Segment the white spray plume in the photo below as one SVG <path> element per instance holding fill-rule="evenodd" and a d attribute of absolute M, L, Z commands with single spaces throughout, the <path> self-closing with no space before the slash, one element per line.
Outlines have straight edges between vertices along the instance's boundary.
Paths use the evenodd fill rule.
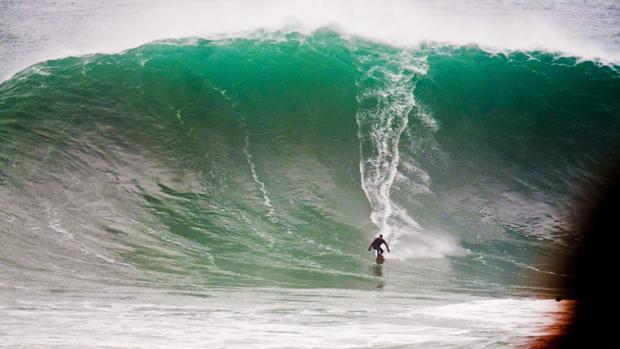
<path fill-rule="evenodd" d="M 582 58 L 614 63 L 620 62 L 620 50 L 601 41 L 592 39 L 593 35 L 584 32 L 583 25 L 572 25 L 571 20 L 549 16 L 549 11 L 524 9 L 507 1 L 498 3 L 504 5 L 494 8 L 484 1 L 467 6 L 455 1 L 424 2 L 415 0 L 364 0 L 215 0 L 205 1 L 193 0 L 163 1 L 135 0 L 128 2 L 109 1 L 103 7 L 97 1 L 63 5 L 69 8 L 83 6 L 79 11 L 56 11 L 52 15 L 68 18 L 58 18 L 33 14 L 33 18 L 21 28 L 28 35 L 41 30 L 41 44 L 26 48 L 33 51 L 20 54 L 11 68 L 20 69 L 41 60 L 81 54 L 117 52 L 156 40 L 194 36 L 212 38 L 237 35 L 242 36 L 257 30 L 275 31 L 287 28 L 304 32 L 311 32 L 322 27 L 331 27 L 345 33 L 400 46 L 415 46 L 423 42 L 434 42 L 453 45 L 475 44 L 488 51 L 543 50 Z M 87 14 L 87 19 L 77 20 L 75 12 Z M 29 8 L 27 13 L 38 11 Z"/>

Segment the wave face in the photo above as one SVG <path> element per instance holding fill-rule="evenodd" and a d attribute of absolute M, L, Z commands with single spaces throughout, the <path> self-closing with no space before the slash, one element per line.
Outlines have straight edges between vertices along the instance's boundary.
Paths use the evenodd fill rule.
<path fill-rule="evenodd" d="M 615 67 L 535 51 L 493 55 L 474 47 L 426 46 L 406 50 L 322 30 L 309 35 L 288 32 L 255 34 L 250 37 L 214 40 L 192 38 L 155 42 L 117 54 L 63 58 L 34 65 L 0 84 L 0 210 L 8 223 L 2 225 L 2 268 L 24 282 L 61 283 L 68 278 L 86 283 L 132 284 L 141 283 L 177 287 L 217 287 L 238 285 L 308 287 L 375 287 L 376 275 L 368 272 L 367 243 L 379 231 L 391 242 L 394 269 L 383 277 L 395 287 L 431 286 L 500 288 L 527 285 L 540 288 L 563 278 L 553 261 L 569 253 L 575 238 L 570 232 L 579 186 L 597 181 L 598 170 L 613 151 L 620 125 L 620 74 Z"/>

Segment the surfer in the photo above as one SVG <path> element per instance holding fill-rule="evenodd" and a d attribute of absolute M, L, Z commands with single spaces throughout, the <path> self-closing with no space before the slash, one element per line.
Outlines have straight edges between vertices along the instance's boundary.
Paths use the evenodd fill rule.
<path fill-rule="evenodd" d="M 389 246 L 388 245 L 384 239 L 382 234 L 380 234 L 379 237 L 374 239 L 368 249 L 369 252 L 372 248 L 377 251 L 377 258 L 381 256 L 382 256 L 383 252 L 384 252 L 382 248 L 381 247 L 382 244 L 385 244 L 387 248 L 387 251 L 390 252 Z"/>

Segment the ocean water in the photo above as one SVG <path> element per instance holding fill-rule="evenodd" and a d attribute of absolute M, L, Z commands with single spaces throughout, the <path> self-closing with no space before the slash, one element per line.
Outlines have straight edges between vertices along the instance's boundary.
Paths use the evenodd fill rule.
<path fill-rule="evenodd" d="M 405 1 L 382 2 L 233 1 L 119 1 L 1 1 L 0 7 L 0 348 L 521 348 L 541 343 L 569 318 L 576 301 L 555 302 L 555 296 L 571 297 L 564 263 L 573 258 L 579 237 L 575 234 L 576 215 L 589 198 L 583 188 L 602 182 L 601 171 L 615 155 L 620 127 L 620 6 L 614 1 Z M 392 249 L 383 265 L 376 264 L 367 244 L 381 232 Z"/>

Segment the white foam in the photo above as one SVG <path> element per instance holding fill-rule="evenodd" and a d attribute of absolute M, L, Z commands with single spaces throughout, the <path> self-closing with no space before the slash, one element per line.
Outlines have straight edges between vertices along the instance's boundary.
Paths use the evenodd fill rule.
<path fill-rule="evenodd" d="M 528 334 L 541 336 L 546 334 L 549 327 L 557 320 L 552 315 L 562 311 L 561 305 L 553 300 L 533 299 L 493 299 L 459 303 L 423 309 L 413 309 L 410 314 L 423 314 L 439 318 L 459 320 L 465 326 L 478 326 L 483 327 L 491 325 L 495 328 L 509 330 L 522 335 Z"/>
<path fill-rule="evenodd" d="M 244 134 L 244 146 L 243 150 L 250 169 L 251 175 L 258 188 L 262 195 L 264 207 L 268 212 L 268 216 L 271 221 L 275 223 L 277 222 L 276 217 L 275 210 L 273 206 L 264 182 L 260 180 L 257 173 L 255 164 L 252 159 L 253 157 L 249 150 L 250 146 L 250 136 L 246 122 L 244 117 L 241 113 L 237 112 L 240 122 L 240 126 Z M 232 99 L 225 90 L 214 87 L 224 98 L 230 102 L 234 109 L 237 107 L 237 103 Z"/>
<path fill-rule="evenodd" d="M 50 205 L 45 205 L 45 211 L 49 219 L 48 222 L 48 226 L 54 231 L 69 239 L 74 239 L 74 235 L 69 232 L 63 228 L 61 219 L 59 218 L 57 209 Z"/>
<path fill-rule="evenodd" d="M 367 101 L 373 102 L 375 106 L 371 108 L 361 108 L 356 115 L 356 119 L 358 126 L 358 137 L 360 141 L 360 171 L 362 188 L 368 199 L 372 209 L 371 220 L 383 234 L 388 238 L 392 235 L 391 226 L 388 221 L 393 213 L 390 190 L 398 172 L 397 168 L 400 160 L 399 145 L 401 135 L 407 127 L 409 114 L 415 105 L 413 94 L 413 75 L 426 71 L 424 62 L 417 62 L 415 58 L 404 54 L 394 56 L 384 55 L 378 64 L 368 67 L 364 67 L 365 57 L 359 57 L 360 70 L 365 70 L 365 75 L 358 83 L 360 90 L 358 101 L 363 104 Z M 363 86 L 366 80 L 381 81 L 381 86 L 366 90 Z"/>
<path fill-rule="evenodd" d="M 513 12 L 491 13 L 481 13 L 475 9 L 455 11 L 449 2 L 444 6 L 431 6 L 421 1 L 399 0 L 386 1 L 372 0 L 361 1 L 349 0 L 334 1 L 330 0 L 266 0 L 249 2 L 240 0 L 217 0 L 208 2 L 193 1 L 171 2 L 159 1 L 151 4 L 136 18 L 134 13 L 119 17 L 115 31 L 122 31 L 123 35 L 108 35 L 109 40 L 99 40 L 99 44 L 104 44 L 111 48 L 119 45 L 130 47 L 158 38 L 219 35 L 217 34 L 250 31 L 258 29 L 275 30 L 290 26 L 311 30 L 326 26 L 337 27 L 349 33 L 401 45 L 415 45 L 425 41 L 435 41 L 461 45 L 475 43 L 487 48 L 517 50 L 530 50 L 543 49 L 590 57 L 610 58 L 613 54 L 600 45 L 580 39 L 580 35 L 561 25 L 541 11 L 520 10 L 517 5 Z"/>
<path fill-rule="evenodd" d="M 77 16 L 60 8 L 51 19 L 41 16 L 33 16 L 33 21 L 50 21 L 37 24 L 32 31 L 17 22 L 13 25 L 29 36 L 39 34 L 41 43 L 15 43 L 20 51 L 10 69 L 20 69 L 41 60 L 97 52 L 106 53 L 117 52 L 149 42 L 168 38 L 201 37 L 213 38 L 235 35 L 246 35 L 257 30 L 275 31 L 280 30 L 292 30 L 310 32 L 322 27 L 336 28 L 341 32 L 401 46 L 415 46 L 427 41 L 458 45 L 475 44 L 490 51 L 519 50 L 544 50 L 589 59 L 595 59 L 607 62 L 620 62 L 620 49 L 609 42 L 617 33 L 599 33 L 603 30 L 614 31 L 613 26 L 603 27 L 595 10 L 588 18 L 583 12 L 596 6 L 578 5 L 561 7 L 562 15 L 553 15 L 560 12 L 552 6 L 525 6 L 518 2 L 483 2 L 471 4 L 449 1 L 436 1 L 431 3 L 413 0 L 393 0 L 388 2 L 379 0 L 261 0 L 255 1 L 233 0 L 211 0 L 157 1 L 135 0 L 130 3 L 91 8 L 93 4 L 78 4 L 78 9 L 89 15 L 88 21 L 66 16 Z M 51 11 L 42 6 L 43 10 L 34 6 L 28 12 L 34 13 Z M 68 21 L 72 30 L 66 30 Z"/>
<path fill-rule="evenodd" d="M 265 184 L 259 177 L 256 168 L 250 149 L 250 135 L 245 118 L 241 113 L 237 111 L 239 117 L 240 127 L 244 135 L 244 146 L 243 151 L 247 161 L 253 181 L 255 182 L 263 198 L 263 205 L 267 211 L 267 216 L 270 221 L 275 224 L 282 225 L 290 235 L 293 229 L 291 225 L 279 219 L 276 213 L 275 207 L 273 205 Z M 223 97 L 229 101 L 234 108 L 238 107 L 236 102 L 232 98 L 226 91 L 220 88 L 213 87 L 221 93 Z M 274 241 L 272 237 L 260 233 L 261 236 L 269 241 L 269 246 L 273 248 Z"/>
<path fill-rule="evenodd" d="M 427 230 L 420 226 L 411 213 L 399 205 L 392 197 L 391 190 L 396 181 L 406 181 L 408 190 L 414 189 L 421 193 L 429 193 L 430 177 L 427 173 L 413 162 L 400 163 L 401 134 L 407 130 L 409 115 L 416 104 L 413 93 L 415 76 L 425 74 L 427 70 L 427 63 L 424 58 L 414 57 L 404 52 L 396 55 L 384 54 L 377 65 L 367 66 L 368 62 L 377 62 L 363 57 L 356 57 L 359 69 L 365 73 L 361 80 L 357 82 L 360 93 L 358 100 L 361 105 L 367 103 L 374 106 L 360 108 L 356 116 L 360 146 L 360 163 L 361 185 L 371 207 L 371 220 L 396 251 L 389 257 L 397 259 L 420 258 L 441 258 L 447 255 L 461 255 L 464 251 L 446 234 Z M 423 114 L 422 120 L 432 133 L 437 132 L 438 126 L 427 112 Z M 398 170 L 402 167 L 415 177 L 410 179 Z M 368 89 L 366 80 L 373 81 Z"/>
<path fill-rule="evenodd" d="M 69 346 L 95 348 L 111 347 L 134 348 L 318 348 L 327 346 L 331 348 L 458 348 L 505 347 L 508 342 L 515 347 L 523 347 L 537 336 L 544 336 L 557 315 L 564 312 L 557 303 L 551 300 L 529 300 L 489 299 L 469 301 L 459 294 L 457 301 L 437 298 L 441 296 L 458 297 L 439 293 L 417 299 L 410 294 L 365 292 L 346 290 L 251 290 L 210 292 L 206 299 L 159 295 L 150 296 L 148 291 L 131 294 L 130 301 L 122 299 L 117 289 L 102 296 L 93 292 L 85 302 L 68 298 L 62 299 L 26 300 L 16 294 L 14 303 L 0 303 L 6 321 L 0 323 L 4 345 L 34 347 L 64 347 Z"/>

